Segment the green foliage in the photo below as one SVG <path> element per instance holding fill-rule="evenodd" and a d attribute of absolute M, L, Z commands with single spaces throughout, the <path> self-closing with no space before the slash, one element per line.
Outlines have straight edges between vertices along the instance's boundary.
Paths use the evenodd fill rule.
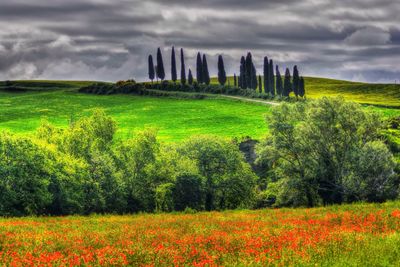
<path fill-rule="evenodd" d="M 165 183 L 167 184 L 162 184 L 157 187 L 155 193 L 156 211 L 159 212 L 169 212 L 174 210 L 174 201 L 173 196 L 174 184 L 172 183 Z"/>
<path fill-rule="evenodd" d="M 52 197 L 48 190 L 51 177 L 50 171 L 46 165 L 47 161 L 46 154 L 41 147 L 35 144 L 29 139 L 15 137 L 6 133 L 0 133 L 0 215 L 26 215 L 43 214 L 47 205 L 50 205 Z"/>
<path fill-rule="evenodd" d="M 205 179 L 205 210 L 236 208 L 247 205 L 253 200 L 253 195 L 254 185 L 256 178 L 249 165 L 244 161 L 244 157 L 235 144 L 227 142 L 216 137 L 202 136 L 196 136 L 183 143 L 179 150 L 181 154 L 196 162 L 199 172 Z"/>
<path fill-rule="evenodd" d="M 180 211 L 185 210 L 189 208 L 195 210 L 204 210 L 204 203 L 205 197 L 204 193 L 205 187 L 205 182 L 201 175 L 188 173 L 184 173 L 179 175 L 176 179 L 174 191 L 174 196 L 175 210 Z"/>
<path fill-rule="evenodd" d="M 393 172 L 394 167 L 393 156 L 379 139 L 380 120 L 376 114 L 363 111 L 356 103 L 344 102 L 342 98 L 323 99 L 305 104 L 301 103 L 290 105 L 284 104 L 274 109 L 269 119 L 271 130 L 271 141 L 265 142 L 260 148 L 259 152 L 261 165 L 270 170 L 277 184 L 275 186 L 276 205 L 309 206 L 318 205 L 321 201 L 325 204 L 340 203 L 347 201 L 382 201 L 394 198 L 398 189 L 398 181 Z"/>

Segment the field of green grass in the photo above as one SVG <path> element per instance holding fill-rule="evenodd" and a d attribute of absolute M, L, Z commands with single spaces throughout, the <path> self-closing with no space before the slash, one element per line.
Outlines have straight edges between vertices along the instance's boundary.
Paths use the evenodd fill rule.
<path fill-rule="evenodd" d="M 0 129 L 5 129 L 20 134 L 31 133 L 40 125 L 42 120 L 46 120 L 58 126 L 66 126 L 70 120 L 90 114 L 94 109 L 99 108 L 103 109 L 116 120 L 118 127 L 117 138 L 128 138 L 136 131 L 141 130 L 146 127 L 154 127 L 158 129 L 160 140 L 177 141 L 198 134 L 213 134 L 229 138 L 249 136 L 258 138 L 263 136 L 266 132 L 265 114 L 269 112 L 269 107 L 250 103 L 244 103 L 239 101 L 223 99 L 188 99 L 162 98 L 125 95 L 102 96 L 77 93 L 73 89 L 84 83 L 66 83 L 72 87 L 62 86 L 57 90 L 37 91 L 29 91 L 16 93 L 0 91 Z"/>
<path fill-rule="evenodd" d="M 363 104 L 367 104 L 391 107 L 400 107 L 400 84 L 371 84 L 365 83 L 344 81 L 324 78 L 305 77 L 306 89 L 306 94 L 307 98 L 315 99 L 324 96 L 335 96 L 342 95 L 345 99 L 357 102 Z M 217 78 L 212 78 L 211 82 L 215 84 L 218 83 Z M 233 86 L 233 77 L 229 77 L 229 83 Z"/>
<path fill-rule="evenodd" d="M 106 96 L 82 94 L 76 92 L 78 88 L 93 83 L 81 81 L 72 82 L 68 81 L 20 81 L 16 84 L 20 90 L 16 92 L 8 92 L 3 90 L 6 83 L 0 81 L 0 128 L 21 134 L 32 133 L 40 124 L 42 120 L 46 120 L 58 126 L 65 127 L 71 119 L 87 115 L 97 108 L 103 109 L 117 121 L 118 127 L 117 137 L 122 139 L 130 137 L 133 133 L 146 127 L 154 127 L 158 129 L 160 139 L 167 141 L 178 141 L 197 134 L 214 134 L 229 138 L 249 136 L 253 138 L 261 138 L 267 131 L 267 126 L 265 122 L 265 115 L 270 111 L 270 107 L 263 105 L 219 98 L 215 96 L 204 99 L 182 99 L 170 97 L 147 97 L 128 95 L 118 95 Z M 308 98 L 317 98 L 323 96 L 330 96 L 341 95 L 350 100 L 369 105 L 377 105 L 369 108 L 382 114 L 386 117 L 400 116 L 400 86 L 356 83 L 318 78 L 306 78 Z M 384 108 L 388 105 L 392 108 Z M 217 82 L 214 77 L 213 82 Z"/>

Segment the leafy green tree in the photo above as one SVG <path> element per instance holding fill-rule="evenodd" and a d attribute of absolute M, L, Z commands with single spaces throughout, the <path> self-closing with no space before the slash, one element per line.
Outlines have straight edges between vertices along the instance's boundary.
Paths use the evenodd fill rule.
<path fill-rule="evenodd" d="M 170 212 L 174 210 L 174 201 L 173 196 L 174 184 L 172 183 L 165 183 L 167 184 L 162 184 L 157 187 L 156 189 L 155 196 L 156 208 L 156 212 Z"/>
<path fill-rule="evenodd" d="M 177 75 L 176 60 L 175 51 L 174 47 L 172 47 L 171 58 L 171 80 L 175 83 L 177 80 Z"/>
<path fill-rule="evenodd" d="M 193 85 L 193 77 L 191 69 L 189 69 L 188 80 L 189 85 Z"/>
<path fill-rule="evenodd" d="M 181 82 L 184 86 L 186 83 L 186 71 L 184 55 L 183 49 L 181 47 Z"/>
<path fill-rule="evenodd" d="M 174 191 L 174 198 L 175 210 L 180 211 L 184 211 L 187 207 L 198 211 L 204 210 L 204 205 L 205 195 L 204 197 L 205 183 L 204 178 L 197 174 L 188 173 L 184 173 L 179 175 L 176 179 Z"/>
<path fill-rule="evenodd" d="M 50 183 L 50 176 L 49 171 L 46 165 L 47 159 L 45 154 L 41 148 L 28 139 L 18 138 L 6 133 L 0 133 L 0 215 L 5 216 L 19 216 L 43 214 L 46 208 L 52 201 L 48 188 Z"/>
<path fill-rule="evenodd" d="M 162 55 L 161 50 L 162 49 L 158 48 L 157 53 L 157 66 L 156 70 L 157 74 L 157 77 L 161 79 L 162 82 L 165 78 L 165 73 L 163 59 Z"/>
<path fill-rule="evenodd" d="M 158 185 L 154 180 L 153 174 L 155 164 L 160 147 L 156 137 L 156 132 L 153 130 L 148 130 L 136 135 L 135 139 L 126 140 L 116 148 L 116 156 L 117 168 L 122 174 L 126 183 L 127 193 L 127 199 L 128 211 L 132 212 L 141 211 L 154 211 L 155 207 L 155 191 Z"/>
<path fill-rule="evenodd" d="M 153 61 L 153 59 L 152 55 L 149 55 L 148 60 L 148 72 L 149 78 L 153 84 L 153 80 L 155 79 L 155 69 Z"/>
<path fill-rule="evenodd" d="M 224 86 L 227 80 L 224 64 L 224 63 L 222 55 L 219 55 L 218 60 L 218 80 L 220 84 L 220 85 Z"/>
<path fill-rule="evenodd" d="M 206 56 L 207 55 L 203 54 L 202 67 L 202 71 L 203 71 L 202 75 L 203 81 L 206 85 L 209 85 L 210 83 L 210 77 L 208 67 Z"/>
<path fill-rule="evenodd" d="M 203 75 L 203 65 L 202 58 L 200 52 L 198 52 L 197 57 L 197 63 L 196 61 L 197 70 L 196 68 L 197 73 L 196 78 L 197 78 L 197 82 L 200 84 L 202 84 L 204 82 Z"/>
<path fill-rule="evenodd" d="M 183 143 L 178 151 L 182 155 L 187 157 L 196 163 L 201 176 L 205 177 L 205 209 L 208 210 L 244 207 L 250 207 L 254 194 L 255 176 L 250 167 L 245 161 L 244 157 L 236 145 L 218 138 L 210 136 L 200 136 L 194 137 Z"/>
<path fill-rule="evenodd" d="M 276 204 L 283 206 L 315 206 L 321 204 L 330 204 L 348 202 L 357 200 L 368 201 L 381 201 L 394 198 L 398 189 L 398 178 L 393 175 L 393 157 L 386 147 L 379 139 L 380 119 L 376 114 L 365 111 L 357 104 L 345 101 L 341 98 L 323 98 L 309 103 L 299 103 L 295 105 L 284 104 L 275 108 L 269 118 L 271 133 L 271 139 L 260 146 L 259 153 L 260 157 L 259 161 L 268 162 L 269 173 L 273 179 L 272 187 L 276 189 Z"/>
<path fill-rule="evenodd" d="M 261 75 L 259 75 L 258 84 L 259 88 L 259 92 L 262 93 L 263 87 Z"/>

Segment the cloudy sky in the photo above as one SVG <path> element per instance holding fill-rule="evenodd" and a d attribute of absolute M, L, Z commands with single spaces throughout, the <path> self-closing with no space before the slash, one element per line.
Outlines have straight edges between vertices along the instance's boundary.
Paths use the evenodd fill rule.
<path fill-rule="evenodd" d="M 217 55 L 223 54 L 228 74 L 238 72 L 240 56 L 251 50 L 259 72 L 262 68 L 262 59 L 266 54 L 283 68 L 298 64 L 303 75 L 376 82 L 392 82 L 400 80 L 400 0 L 206 0 L 10 0 L 0 0 L 0 79 L 70 79 L 111 81 L 130 78 L 145 79 L 147 75 L 147 55 L 154 54 L 158 46 L 163 47 L 164 59 L 168 65 L 171 45 L 184 48 L 188 67 L 195 67 L 195 55 L 199 50 L 207 54 L 211 72 L 215 73 Z"/>

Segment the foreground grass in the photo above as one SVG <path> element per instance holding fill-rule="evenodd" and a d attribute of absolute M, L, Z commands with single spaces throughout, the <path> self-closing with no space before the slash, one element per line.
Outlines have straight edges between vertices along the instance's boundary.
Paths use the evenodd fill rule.
<path fill-rule="evenodd" d="M 400 202 L 392 202 L 387 204 L 375 205 L 360 204 L 311 209 L 296 209 L 216 212 L 192 214 L 173 214 L 118 216 L 66 217 L 54 218 L 0 219 L 0 265 L 23 266 L 77 266 L 81 265 L 90 266 L 128 265 L 135 266 L 262 266 L 270 265 L 295 266 L 400 266 Z"/>

